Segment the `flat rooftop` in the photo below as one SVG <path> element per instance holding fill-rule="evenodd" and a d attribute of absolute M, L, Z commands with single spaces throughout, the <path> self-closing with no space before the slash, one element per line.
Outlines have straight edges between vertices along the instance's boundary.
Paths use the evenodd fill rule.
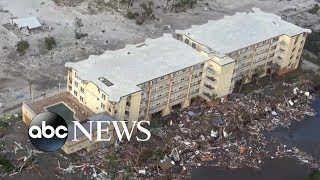
<path fill-rule="evenodd" d="M 70 115 L 70 113 L 65 111 L 67 110 L 66 109 L 58 107 L 59 105 L 63 104 L 72 111 L 73 111 L 73 114 L 76 119 L 77 120 L 81 122 L 85 122 L 89 116 L 92 116 L 96 114 L 88 108 L 83 105 L 75 98 L 69 93 L 68 92 L 64 92 L 57 95 L 45 98 L 41 100 L 26 104 L 35 114 L 39 114 L 46 111 L 51 110 L 65 118 Z M 69 122 L 70 120 L 71 119 L 67 120 Z"/>
<path fill-rule="evenodd" d="M 252 8 L 253 12 L 247 13 L 239 13 L 239 12 L 232 16 L 226 16 L 220 20 L 214 21 L 210 20 L 208 23 L 201 25 L 193 25 L 190 29 L 182 30 L 176 30 L 176 33 L 180 34 L 184 34 L 190 38 L 208 47 L 221 56 L 268 39 L 282 35 L 294 36 L 304 32 L 311 33 L 311 30 L 300 27 L 288 22 L 282 20 L 280 16 L 274 14 L 262 12 L 259 8 Z"/>
<path fill-rule="evenodd" d="M 30 29 L 32 29 L 36 28 L 41 27 L 41 25 L 37 18 L 35 17 L 22 17 L 24 18 L 14 19 L 13 18 L 13 22 L 19 26 L 20 28 L 27 27 Z"/>
<path fill-rule="evenodd" d="M 90 81 L 97 85 L 100 89 L 108 95 L 109 101 L 119 102 L 120 98 L 127 95 L 141 90 L 137 85 L 154 79 L 164 75 L 169 74 L 205 61 L 209 60 L 210 58 L 201 54 L 188 45 L 173 38 L 171 34 L 164 34 L 163 36 L 156 39 L 148 39 L 143 43 L 135 45 L 128 45 L 123 49 L 112 51 L 107 51 L 101 55 L 97 56 L 91 56 L 86 60 L 73 63 L 68 61 L 65 66 L 77 70 L 77 76 L 82 80 Z"/>

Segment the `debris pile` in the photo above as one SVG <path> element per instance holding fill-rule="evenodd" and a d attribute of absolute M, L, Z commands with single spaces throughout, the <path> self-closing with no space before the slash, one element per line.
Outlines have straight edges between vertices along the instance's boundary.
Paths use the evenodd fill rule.
<path fill-rule="evenodd" d="M 128 177 L 140 179 L 159 179 L 168 177 L 175 179 L 191 177 L 191 169 L 203 166 L 218 166 L 228 168 L 253 167 L 260 168 L 265 158 L 279 158 L 286 157 L 298 159 L 302 163 L 307 164 L 314 168 L 319 168 L 319 162 L 297 148 L 282 144 L 274 137 L 267 137 L 265 133 L 278 127 L 288 127 L 292 122 L 303 120 L 305 116 L 315 116 L 314 110 L 309 105 L 314 99 L 314 95 L 310 91 L 312 83 L 306 80 L 300 81 L 290 84 L 286 83 L 269 86 L 246 95 L 240 94 L 232 94 L 225 103 L 212 107 L 203 102 L 196 102 L 186 109 L 174 111 L 168 116 L 158 119 L 162 125 L 151 129 L 151 139 L 146 142 L 131 141 L 113 145 L 113 146 L 88 153 L 84 149 L 75 153 L 76 159 L 66 158 L 65 163 L 58 159 L 54 172 L 56 178 L 62 178 L 69 174 L 77 173 L 97 180 L 114 179 L 127 179 Z M 41 174 L 38 165 L 36 151 L 31 151 L 27 146 L 23 146 L 19 143 L 14 143 L 12 153 L 18 155 L 23 150 L 28 151 L 27 155 L 17 159 L 18 171 L 9 176 L 15 175 L 26 169 L 27 171 L 33 169 L 35 173 Z"/>
<path fill-rule="evenodd" d="M 172 114 L 161 119 L 165 125 L 157 128 L 151 129 L 151 139 L 147 142 L 135 142 L 133 141 L 120 144 L 113 153 L 113 148 L 101 149 L 91 153 L 89 162 L 83 158 L 82 160 L 94 167 L 108 177 L 124 178 L 130 175 L 130 177 L 158 179 L 162 177 L 170 176 L 174 178 L 186 177 L 190 177 L 192 168 L 203 166 L 218 166 L 232 168 L 238 168 L 246 166 L 259 168 L 264 158 L 268 157 L 273 158 L 289 157 L 298 159 L 302 163 L 306 163 L 313 167 L 319 167 L 319 163 L 307 154 L 294 147 L 288 147 L 280 143 L 274 138 L 266 138 L 264 132 L 272 130 L 278 127 L 288 127 L 294 121 L 302 121 L 306 115 L 313 116 L 315 111 L 309 106 L 314 97 L 309 91 L 311 89 L 312 83 L 306 80 L 302 81 L 301 80 L 291 84 L 284 83 L 271 86 L 265 88 L 246 95 L 238 94 L 234 94 L 230 96 L 228 101 L 215 107 L 210 107 L 203 103 L 195 103 L 186 110 L 181 110 L 173 112 Z M 88 174 L 97 174 L 93 167 L 90 172 L 85 172 Z"/>

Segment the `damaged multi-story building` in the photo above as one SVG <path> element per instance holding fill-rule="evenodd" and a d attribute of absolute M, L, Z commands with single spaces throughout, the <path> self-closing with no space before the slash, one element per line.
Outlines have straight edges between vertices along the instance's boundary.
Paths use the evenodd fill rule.
<path fill-rule="evenodd" d="M 192 27 L 186 30 L 177 30 L 175 35 L 165 34 L 161 37 L 154 39 L 147 39 L 143 44 L 129 45 L 122 49 L 114 51 L 109 51 L 97 56 L 91 56 L 85 60 L 77 62 L 67 62 L 65 66 L 67 70 L 67 87 L 65 91 L 38 101 L 27 102 L 23 103 L 23 121 L 28 124 L 35 115 L 44 111 L 52 109 L 59 114 L 59 106 L 65 108 L 62 112 L 69 111 L 72 118 L 84 123 L 90 119 L 102 119 L 126 121 L 129 127 L 132 127 L 132 121 L 149 120 L 153 117 L 169 115 L 173 108 L 184 108 L 189 106 L 195 98 L 200 97 L 210 103 L 224 102 L 233 90 L 236 83 L 247 82 L 254 78 L 258 78 L 264 76 L 270 72 L 275 64 L 279 65 L 278 73 L 282 74 L 297 68 L 307 35 L 311 31 L 282 20 L 279 16 L 263 12 L 258 9 L 254 9 L 249 13 L 237 13 L 233 16 L 227 16 L 217 21 L 210 21 L 206 24 Z M 90 150 L 106 146 L 106 144 L 94 143 L 83 138 L 83 141 L 75 143 L 68 141 L 62 149 L 67 153 L 71 153 L 83 148 Z M 256 74 L 257 69 L 262 69 L 263 73 Z"/>

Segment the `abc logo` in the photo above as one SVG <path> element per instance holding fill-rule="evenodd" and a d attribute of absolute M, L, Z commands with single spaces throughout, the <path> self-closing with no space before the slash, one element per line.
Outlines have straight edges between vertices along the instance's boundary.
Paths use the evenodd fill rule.
<path fill-rule="evenodd" d="M 32 121 L 29 126 L 29 128 L 28 132 L 30 141 L 38 150 L 46 152 L 52 152 L 57 150 L 61 148 L 65 143 L 67 139 L 68 133 L 68 127 L 66 121 L 59 115 L 55 113 L 49 112 L 45 112 L 36 116 Z"/>

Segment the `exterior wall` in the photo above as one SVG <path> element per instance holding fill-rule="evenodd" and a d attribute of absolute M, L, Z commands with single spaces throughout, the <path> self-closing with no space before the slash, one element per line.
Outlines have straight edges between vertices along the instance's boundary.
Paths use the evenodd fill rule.
<path fill-rule="evenodd" d="M 110 103 L 108 101 L 108 96 L 102 91 L 94 84 L 91 82 L 79 79 L 76 74 L 76 71 L 72 69 L 68 69 L 68 71 L 67 76 L 68 74 L 67 82 L 68 92 L 74 96 L 79 102 L 86 106 L 95 113 L 108 112 L 111 114 L 114 113 L 114 106 Z"/>
<path fill-rule="evenodd" d="M 303 49 L 306 39 L 307 33 L 303 33 L 295 36 L 291 37 L 284 35 L 279 38 L 280 44 L 280 50 L 277 59 L 278 64 L 282 67 L 281 68 L 278 74 L 283 74 L 289 71 L 293 70 L 297 68 L 302 54 Z"/>
<path fill-rule="evenodd" d="M 22 109 L 22 119 L 25 124 L 29 125 L 31 122 L 31 120 L 37 115 L 24 103 L 23 102 Z"/>
<path fill-rule="evenodd" d="M 118 120 L 122 120 L 127 121 L 130 128 L 131 128 L 133 124 L 132 121 L 137 121 L 139 117 L 139 113 L 141 101 L 141 92 L 137 92 L 121 98 L 120 101 L 121 102 L 116 103 L 115 108 L 115 112 L 114 117 Z"/>
<path fill-rule="evenodd" d="M 241 80 L 245 81 L 245 83 L 251 81 L 253 75 L 255 74 L 255 70 L 260 68 L 264 70 L 264 73 L 260 77 L 266 76 L 267 69 L 272 68 L 276 58 L 278 50 L 279 38 L 274 36 L 274 38 L 265 40 L 261 42 L 230 53 L 227 55 L 234 59 L 235 59 L 236 63 L 231 85 L 229 91 L 232 92 L 235 82 Z"/>
<path fill-rule="evenodd" d="M 205 65 L 205 72 L 203 77 L 203 82 L 201 86 L 201 96 L 208 101 L 209 101 L 223 97 L 229 93 L 229 89 L 233 72 L 234 68 L 234 62 L 222 66 L 213 61 L 207 61 Z"/>
<path fill-rule="evenodd" d="M 170 114 L 172 106 L 179 105 L 183 108 L 188 107 L 190 103 L 190 99 L 195 97 L 199 95 L 200 90 L 200 86 L 202 79 L 204 63 L 202 63 L 181 70 L 170 74 L 165 75 L 154 80 L 143 83 L 139 85 L 142 89 L 142 97 L 140 107 L 140 118 L 149 119 L 151 114 L 160 113 L 164 115 Z"/>
<path fill-rule="evenodd" d="M 206 47 L 205 46 L 198 42 L 194 39 L 188 37 L 188 36 L 180 34 L 179 36 L 178 34 L 178 39 L 183 42 L 189 45 L 198 51 L 204 51 L 202 50 Z"/>
<path fill-rule="evenodd" d="M 232 92 L 236 81 L 244 80 L 245 83 L 249 82 L 256 73 L 255 70 L 261 68 L 265 71 L 260 77 L 266 76 L 268 70 L 274 67 L 275 63 L 279 64 L 281 68 L 278 72 L 279 74 L 283 74 L 289 71 L 296 69 L 298 66 L 306 39 L 307 33 L 302 33 L 292 37 L 286 35 L 282 35 L 278 37 L 274 37 L 250 46 L 225 54 L 236 61 L 235 65 L 231 83 L 229 89 L 229 93 Z M 194 48 L 201 52 L 205 54 L 208 48 L 211 47 L 206 47 L 202 44 L 184 34 L 178 34 L 178 39 L 190 45 L 194 42 Z"/>
<path fill-rule="evenodd" d="M 115 139 L 114 138 L 113 134 L 114 134 L 113 126 L 110 126 L 109 129 L 109 133 L 106 132 L 102 132 L 102 138 L 105 139 L 106 139 L 111 136 L 111 140 L 109 141 L 103 142 L 99 142 L 95 141 L 97 138 L 97 131 L 92 132 L 92 141 L 90 141 L 85 135 L 77 139 L 80 141 L 66 141 L 66 143 L 61 148 L 66 154 L 70 154 L 75 152 L 81 149 L 86 149 L 88 152 L 92 150 L 96 149 L 113 144 Z M 108 135 L 109 134 L 109 137 Z"/>

